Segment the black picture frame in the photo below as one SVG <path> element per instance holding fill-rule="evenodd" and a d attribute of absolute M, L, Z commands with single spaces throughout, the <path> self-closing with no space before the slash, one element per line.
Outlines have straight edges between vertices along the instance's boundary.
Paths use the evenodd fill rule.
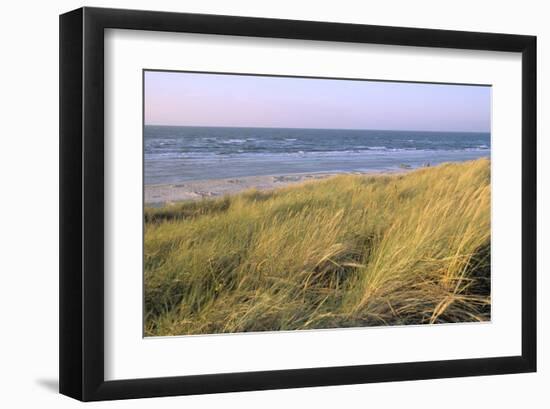
<path fill-rule="evenodd" d="M 536 37 L 532 36 L 303 21 L 211 15 L 93 8 L 84 7 L 60 16 L 60 328 L 60 393 L 78 399 L 88 401 L 333 385 L 517 373 L 536 372 Z M 104 30 L 108 28 L 328 41 L 478 50 L 518 52 L 522 54 L 522 213 L 522 301 L 522 355 L 485 358 L 300 369 L 106 381 L 104 377 L 104 90 Z"/>

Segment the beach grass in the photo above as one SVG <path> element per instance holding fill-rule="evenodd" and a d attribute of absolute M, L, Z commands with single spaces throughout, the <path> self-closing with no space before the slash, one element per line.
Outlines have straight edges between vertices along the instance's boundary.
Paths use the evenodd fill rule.
<path fill-rule="evenodd" d="M 144 269 L 145 336 L 157 336 L 397 325 L 488 321 L 490 313 L 490 160 L 480 159 L 461 163 L 451 163 L 420 169 L 397 175 L 341 175 L 264 192 L 250 190 L 231 196 L 145 209 Z"/>

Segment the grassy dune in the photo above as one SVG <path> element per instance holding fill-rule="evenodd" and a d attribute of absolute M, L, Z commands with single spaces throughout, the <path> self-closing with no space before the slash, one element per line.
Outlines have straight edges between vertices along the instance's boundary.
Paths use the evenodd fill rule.
<path fill-rule="evenodd" d="M 145 211 L 145 332 L 148 336 L 307 329 L 361 326 L 483 321 L 490 320 L 490 160 L 482 159 L 476 161 L 443 165 L 417 170 L 404 175 L 380 176 L 343 175 L 267 192 L 249 191 L 230 197 L 187 203 Z"/>

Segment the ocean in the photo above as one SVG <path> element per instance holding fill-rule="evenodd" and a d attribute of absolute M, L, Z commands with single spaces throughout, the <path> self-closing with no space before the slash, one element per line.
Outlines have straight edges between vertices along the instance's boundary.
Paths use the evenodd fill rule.
<path fill-rule="evenodd" d="M 490 133 L 368 130 L 259 128 L 162 126 L 146 125 L 144 129 L 144 184 L 170 184 L 188 181 L 266 175 L 282 175 L 300 173 L 361 172 L 390 171 L 406 167 L 412 168 L 452 161 L 461 161 L 490 156 Z"/>

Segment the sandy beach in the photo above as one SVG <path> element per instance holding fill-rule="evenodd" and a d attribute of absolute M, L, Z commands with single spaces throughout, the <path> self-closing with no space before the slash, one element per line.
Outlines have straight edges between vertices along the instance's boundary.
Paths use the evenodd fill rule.
<path fill-rule="evenodd" d="M 196 200 L 234 194 L 253 188 L 262 191 L 274 189 L 294 184 L 323 179 L 342 173 L 342 171 L 337 173 L 319 173 L 261 176 L 249 176 L 236 178 L 214 179 L 182 182 L 177 184 L 169 184 L 145 185 L 144 194 L 144 201 L 147 206 L 162 206 L 174 202 Z M 404 172 L 408 169 L 400 169 L 399 171 L 389 172 L 348 172 L 345 174 L 383 174 Z"/>

